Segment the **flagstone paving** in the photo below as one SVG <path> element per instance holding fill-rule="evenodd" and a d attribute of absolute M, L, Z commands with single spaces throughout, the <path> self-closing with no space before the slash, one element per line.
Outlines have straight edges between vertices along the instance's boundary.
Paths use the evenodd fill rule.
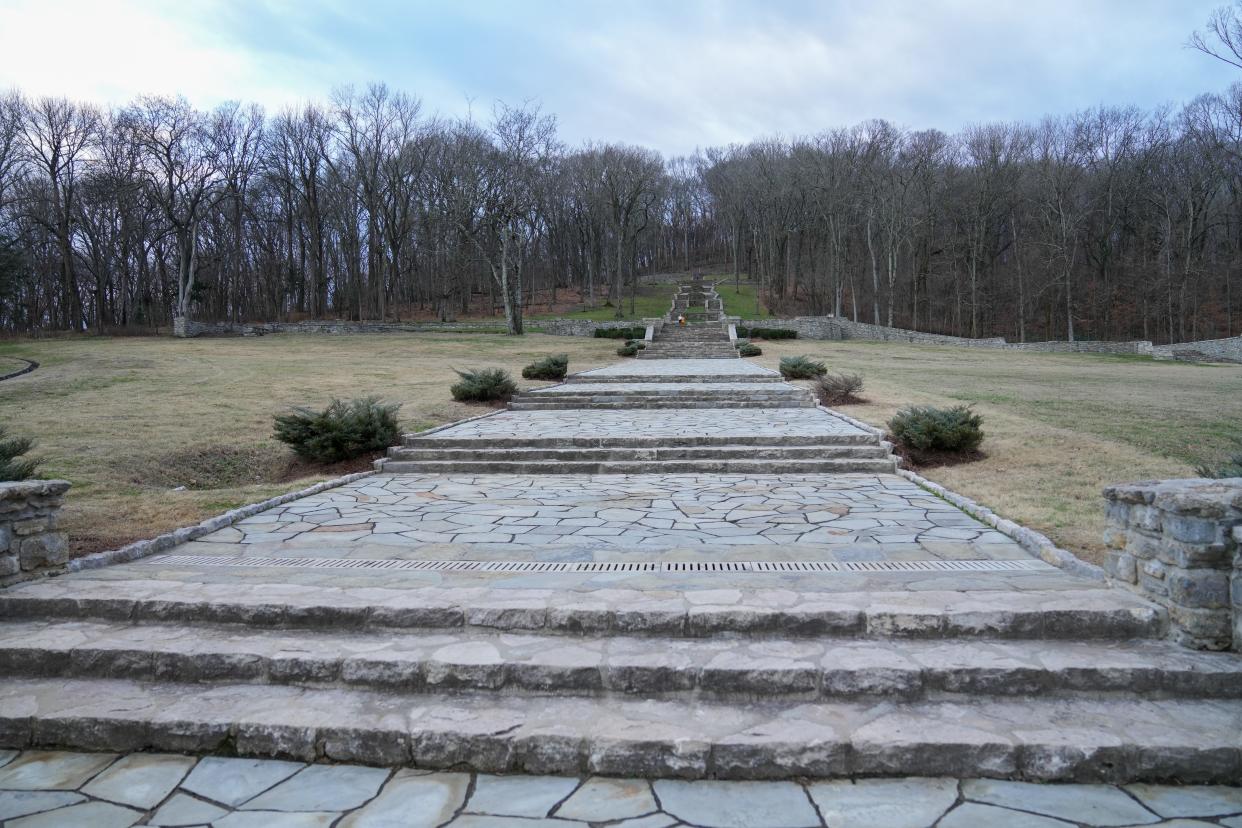
<path fill-rule="evenodd" d="M 969 778 L 1094 782 L 1236 781 L 1242 768 L 1242 660 L 1227 654 L 1188 654 L 1166 639 L 1167 613 L 1133 594 L 1048 566 L 1004 536 L 900 477 L 878 435 L 822 408 L 647 409 L 639 397 L 611 409 L 505 411 L 404 440 L 382 473 L 276 507 L 145 560 L 20 584 L 0 594 L 0 746 L 170 751 L 154 755 L 0 754 L 0 802 L 7 825 L 375 826 L 379 825 L 888 826 L 1242 825 L 1236 789 L 1084 786 L 1055 788 Z M 568 384 L 695 383 L 780 384 L 779 375 L 742 359 L 632 361 L 567 379 Z M 967 780 L 902 778 L 935 773 Z M 196 762 L 177 751 L 217 754 Z"/>
<path fill-rule="evenodd" d="M 1042 785 L 978 779 L 911 778 L 828 781 L 702 781 L 629 779 L 604 777 L 506 776 L 216 757 L 196 758 L 167 754 L 87 754 L 50 751 L 0 752 L 0 827 L 9 828 L 124 828 L 137 825 L 281 828 L 285 826 L 437 828 L 532 828 L 536 826 L 642 828 L 933 828 L 1109 828 L 1141 825 L 1156 828 L 1237 828 L 1242 825 L 1242 788 L 1221 786 L 1101 785 Z"/>
<path fill-rule="evenodd" d="M 704 437 L 796 437 L 845 436 L 870 437 L 869 433 L 841 418 L 829 414 L 820 409 L 791 408 L 787 409 L 635 409 L 617 410 L 565 409 L 560 410 L 504 411 L 434 432 L 434 439 L 527 439 L 545 437 L 557 438 Z"/>
<path fill-rule="evenodd" d="M 573 376 L 587 382 L 602 377 L 657 377 L 710 376 L 714 377 L 737 376 L 766 377 L 779 379 L 780 373 L 750 361 L 738 359 L 690 359 L 624 361 L 578 373 Z"/>

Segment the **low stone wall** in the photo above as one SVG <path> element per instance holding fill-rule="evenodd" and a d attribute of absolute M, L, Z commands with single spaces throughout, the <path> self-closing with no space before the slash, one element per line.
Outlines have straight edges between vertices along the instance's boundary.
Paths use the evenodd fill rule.
<path fill-rule="evenodd" d="M 1106 487 L 1107 526 L 1105 540 L 1110 549 L 1105 568 L 1112 577 L 1169 609 L 1172 637 L 1185 646 L 1197 649 L 1242 651 L 1242 478 L 1217 480 L 1201 479 L 1149 481 Z"/>
<path fill-rule="evenodd" d="M 1058 353 L 1134 354 L 1186 361 L 1207 361 L 1242 362 L 1242 337 L 1157 346 L 1146 340 L 1124 341 L 1052 341 L 1013 343 L 1001 337 L 976 339 L 921 332 L 857 322 L 837 317 L 824 316 L 783 319 L 739 320 L 738 325 L 750 327 L 776 327 L 797 330 L 800 338 L 816 340 L 859 340 L 896 342 Z"/>
<path fill-rule="evenodd" d="M 574 319 L 539 320 L 531 323 L 531 327 L 537 327 L 543 334 L 566 336 L 582 336 L 589 337 L 594 336 L 595 331 L 601 329 L 627 328 L 634 327 L 645 327 L 650 323 L 631 320 L 607 321 L 599 321 Z"/>
<path fill-rule="evenodd" d="M 0 483 L 0 585 L 42 573 L 62 570 L 69 557 L 67 538 L 63 532 L 57 531 L 58 519 L 64 496 L 72 484 L 62 480 L 37 480 Z"/>
<path fill-rule="evenodd" d="M 173 321 L 173 336 L 181 338 L 255 336 L 283 333 L 300 334 L 331 334 L 336 335 L 386 333 L 451 332 L 485 332 L 504 331 L 504 321 L 493 323 L 441 323 L 433 322 L 407 323 L 364 321 L 356 322 L 341 320 L 311 320 L 295 322 L 242 323 L 220 322 L 199 322 L 178 317 Z"/>
<path fill-rule="evenodd" d="M 1153 347 L 1153 355 L 1158 358 L 1175 359 L 1186 361 L 1217 361 L 1242 363 L 1242 336 L 1229 338 L 1198 341 Z"/>

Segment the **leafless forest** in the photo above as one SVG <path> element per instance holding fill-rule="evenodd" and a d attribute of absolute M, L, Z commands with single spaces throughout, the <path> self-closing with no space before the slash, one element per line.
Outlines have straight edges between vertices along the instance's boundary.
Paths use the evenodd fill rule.
<path fill-rule="evenodd" d="M 1242 86 L 1157 111 L 1103 107 L 1033 123 L 988 123 L 950 134 L 874 121 L 804 137 L 706 149 L 692 157 L 664 158 L 649 149 L 613 144 L 568 147 L 558 141 L 555 120 L 532 106 L 498 107 L 489 119 L 447 120 L 422 111 L 417 98 L 379 86 L 340 90 L 324 103 L 272 114 L 239 103 L 201 112 L 182 100 L 146 96 L 117 109 L 12 92 L 0 98 L 0 329 L 15 332 L 53 330 L 140 331 L 168 325 L 173 316 L 235 321 L 304 318 L 394 319 L 419 314 L 450 321 L 480 307 L 504 316 L 511 331 L 521 331 L 523 310 L 560 296 L 618 308 L 643 273 L 700 267 L 756 280 L 769 307 L 781 314 L 842 314 L 861 321 L 969 336 L 1001 335 L 1015 340 L 1144 338 L 1162 342 L 1237 335 L 1242 318 Z"/>

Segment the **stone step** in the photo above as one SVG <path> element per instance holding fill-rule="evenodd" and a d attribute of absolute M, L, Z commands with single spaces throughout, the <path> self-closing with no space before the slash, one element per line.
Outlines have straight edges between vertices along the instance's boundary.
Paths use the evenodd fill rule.
<path fill-rule="evenodd" d="M 794 474 L 895 473 L 896 465 L 894 459 L 822 459 L 756 460 L 750 459 L 623 461 L 618 460 L 580 461 L 541 460 L 513 461 L 502 458 L 478 460 L 425 460 L 413 461 L 382 458 L 376 461 L 376 469 L 385 474 L 695 474 Z"/>
<path fill-rule="evenodd" d="M 686 350 L 652 351 L 650 347 L 639 351 L 637 355 L 638 359 L 739 359 L 737 353 L 731 349 L 731 353 L 717 352 L 706 352 Z"/>
<path fill-rule="evenodd" d="M 795 386 L 778 383 L 760 384 L 754 383 L 714 386 L 707 384 L 679 387 L 673 384 L 659 383 L 637 383 L 628 385 L 583 383 L 563 384 L 522 392 L 520 397 L 533 399 L 552 398 L 588 398 L 602 396 L 610 398 L 684 398 L 691 399 L 738 398 L 751 400 L 796 398 L 811 398 L 809 390 Z"/>
<path fill-rule="evenodd" d="M 663 460 L 699 460 L 750 459 L 756 456 L 756 447 L 739 445 L 711 446 L 656 446 L 643 448 L 601 447 L 571 447 L 567 448 L 533 447 L 498 447 L 490 444 L 485 446 L 443 448 L 391 447 L 386 455 L 393 460 L 426 460 L 449 459 L 476 460 L 482 462 L 498 460 L 600 461 Z M 872 459 L 888 459 L 886 449 L 878 445 L 852 445 L 804 446 L 783 446 L 767 448 L 761 453 L 766 460 L 859 458 Z"/>
<path fill-rule="evenodd" d="M 0 680 L 0 746 L 185 752 L 473 770 L 479 772 L 737 779 L 752 778 L 879 776 L 1001 777 L 1037 781 L 1166 781 L 1235 783 L 1241 773 L 1242 701 L 1025 698 L 903 703 L 764 701 L 735 704 L 714 701 L 478 694 L 430 695 L 415 705 L 404 695 L 352 689 L 224 684 L 152 683 L 123 680 L 10 679 Z"/>
<path fill-rule="evenodd" d="M 860 445 L 879 445 L 878 438 L 871 434 L 853 433 L 830 435 L 714 435 L 646 436 L 601 436 L 491 437 L 483 438 L 422 436 L 417 433 L 403 434 L 403 445 L 412 448 L 560 448 L 583 447 L 618 448 L 662 448 L 708 446 L 787 447 L 818 447 Z"/>
<path fill-rule="evenodd" d="M 638 399 L 620 398 L 595 400 L 578 398 L 544 401 L 523 398 L 510 401 L 508 408 L 515 411 L 530 410 L 611 409 L 679 409 L 760 408 L 815 408 L 814 400 L 742 400 L 722 398 L 699 400 L 680 398 L 642 398 Z"/>
<path fill-rule="evenodd" d="M 702 594 L 674 589 L 654 593 L 622 588 L 599 591 L 423 587 L 385 588 L 382 584 L 357 588 L 302 584 L 285 587 L 265 581 L 234 580 L 226 584 L 201 583 L 191 570 L 182 581 L 168 573 L 147 578 L 137 564 L 107 583 L 90 579 L 60 578 L 29 582 L 0 591 L 0 618 L 8 620 L 89 620 L 93 621 L 244 624 L 252 628 L 313 629 L 331 631 L 395 629 L 482 630 L 588 636 L 615 635 L 697 639 L 724 636 L 890 640 L 897 639 L 987 639 L 1129 641 L 1166 635 L 1166 611 L 1123 590 L 1103 588 L 952 591 L 797 592 L 787 589 L 728 590 Z"/>
<path fill-rule="evenodd" d="M 1197 698 L 1242 699 L 1242 655 L 1192 652 L 1168 642 L 1144 641 L 1122 644 L 980 640 L 971 641 L 711 640 L 623 637 L 577 639 L 529 633 L 290 632 L 211 625 L 69 622 L 0 622 L 0 676 L 33 678 L 102 679 L 349 687 L 409 694 L 464 690 L 589 696 L 614 695 L 670 698 L 843 700 L 862 699 L 907 701 L 988 696 L 1092 697 Z"/>
<path fill-rule="evenodd" d="M 630 384 L 638 382 L 679 383 L 710 383 L 717 382 L 767 384 L 784 383 L 784 379 L 778 374 L 662 374 L 658 375 L 641 373 L 639 368 L 634 373 L 603 375 L 586 373 L 567 376 L 564 382 L 568 384 L 577 383 L 611 383 Z"/>

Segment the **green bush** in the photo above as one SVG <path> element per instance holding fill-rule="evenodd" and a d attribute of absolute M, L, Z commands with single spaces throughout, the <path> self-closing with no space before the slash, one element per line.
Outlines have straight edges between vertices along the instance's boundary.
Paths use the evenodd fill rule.
<path fill-rule="evenodd" d="M 319 411 L 298 407 L 288 413 L 275 415 L 275 435 L 278 440 L 290 446 L 300 458 L 317 463 L 331 463 L 354 458 L 370 452 L 383 450 L 399 442 L 400 431 L 397 419 L 398 404 L 383 404 L 374 396 L 344 401 L 334 398 L 325 410 Z"/>
<path fill-rule="evenodd" d="M 643 339 L 646 334 L 646 326 L 636 326 L 634 327 L 626 327 L 596 328 L 593 335 L 597 338 L 622 339 Z"/>
<path fill-rule="evenodd" d="M 506 400 L 518 391 L 517 386 L 506 370 L 496 368 L 455 371 L 461 379 L 449 388 L 453 397 L 456 401 L 470 402 L 486 402 Z"/>
<path fill-rule="evenodd" d="M 859 395 L 863 388 L 863 379 L 859 374 L 826 374 L 817 380 L 815 386 L 815 394 L 824 405 L 830 405 L 861 402 Z"/>
<path fill-rule="evenodd" d="M 738 345 L 738 352 L 740 357 L 751 357 L 760 356 L 762 352 L 761 348 L 749 342 L 745 342 Z"/>
<path fill-rule="evenodd" d="M 753 328 L 743 327 L 737 327 L 736 332 L 739 337 L 758 338 L 768 340 L 795 339 L 798 335 L 796 330 L 784 328 L 777 328 L 757 327 Z"/>
<path fill-rule="evenodd" d="M 0 426 L 0 482 L 17 481 L 29 479 L 34 475 L 41 460 L 21 457 L 34 447 L 35 443 L 29 438 L 7 436 L 7 430 L 4 426 Z"/>
<path fill-rule="evenodd" d="M 787 379 L 813 379 L 824 375 L 828 369 L 823 363 L 814 361 L 803 355 L 790 357 L 784 357 L 780 360 L 779 367 L 780 373 Z"/>
<path fill-rule="evenodd" d="M 568 356 L 564 354 L 547 356 L 525 367 L 522 371 L 522 377 L 526 379 L 545 380 L 561 380 L 566 376 L 568 365 Z"/>
<path fill-rule="evenodd" d="M 983 439 L 982 418 L 965 405 L 944 409 L 927 406 L 906 408 L 898 412 L 889 422 L 889 428 L 893 436 L 903 447 L 917 451 L 937 451 L 963 453 L 976 451 Z"/>
<path fill-rule="evenodd" d="M 616 352 L 619 356 L 628 357 L 635 357 L 639 351 L 646 347 L 646 341 L 632 339 L 627 341 L 622 347 L 618 348 Z"/>
<path fill-rule="evenodd" d="M 1221 466 L 1210 466 L 1206 464 L 1196 467 L 1196 473 L 1201 477 L 1218 479 L 1242 477 L 1242 450 L 1238 450 L 1227 458 Z M 1242 437 L 1235 437 L 1231 439 L 1242 449 Z"/>

